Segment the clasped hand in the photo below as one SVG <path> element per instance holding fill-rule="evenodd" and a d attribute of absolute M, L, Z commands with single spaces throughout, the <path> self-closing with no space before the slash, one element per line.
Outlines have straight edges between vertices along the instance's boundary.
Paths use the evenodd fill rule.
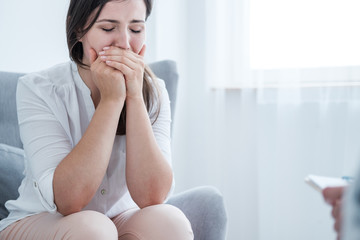
<path fill-rule="evenodd" d="M 131 51 L 112 46 L 108 47 L 104 47 L 102 51 L 97 54 L 92 48 L 90 51 L 90 61 L 91 67 L 90 67 L 95 85 L 100 90 L 101 98 L 120 99 L 125 100 L 125 98 L 142 98 L 142 93 L 144 69 L 145 65 L 144 60 L 145 44 L 138 55 Z"/>

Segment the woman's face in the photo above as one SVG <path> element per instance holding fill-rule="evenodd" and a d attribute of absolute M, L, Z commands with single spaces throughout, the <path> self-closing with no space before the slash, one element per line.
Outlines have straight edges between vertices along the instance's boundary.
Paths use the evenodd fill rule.
<path fill-rule="evenodd" d="M 98 54 L 105 46 L 115 46 L 126 50 L 130 50 L 138 54 L 144 45 L 145 37 L 145 29 L 146 7 L 143 0 L 120 0 L 118 1 L 109 1 L 104 7 L 95 23 L 91 28 L 80 40 L 83 44 L 84 56 L 83 62 L 89 65 L 89 51 L 92 47 Z"/>

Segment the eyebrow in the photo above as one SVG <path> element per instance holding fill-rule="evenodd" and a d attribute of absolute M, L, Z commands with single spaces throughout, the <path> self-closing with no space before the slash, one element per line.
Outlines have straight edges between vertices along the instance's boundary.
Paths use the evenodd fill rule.
<path fill-rule="evenodd" d="M 96 22 L 96 23 L 105 22 L 107 22 L 119 24 L 120 22 L 116 20 L 110 19 L 102 19 L 97 21 Z M 143 20 L 139 20 L 133 19 L 135 20 L 130 21 L 130 23 L 145 23 L 145 21 Z"/>

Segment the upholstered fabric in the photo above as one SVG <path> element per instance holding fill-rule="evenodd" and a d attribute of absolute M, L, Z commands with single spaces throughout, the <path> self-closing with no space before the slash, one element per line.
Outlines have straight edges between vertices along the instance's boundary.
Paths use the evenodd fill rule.
<path fill-rule="evenodd" d="M 4 144 L 0 144 L 0 219 L 4 218 L 8 215 L 8 211 L 6 209 L 4 205 L 6 201 L 12 199 L 16 199 L 19 195 L 17 190 L 24 176 L 23 173 L 24 168 L 23 153 L 23 149 L 22 149 Z"/>
<path fill-rule="evenodd" d="M 182 210 L 191 223 L 194 232 L 195 240 L 218 240 L 226 238 L 226 230 L 227 220 L 225 206 L 222 195 L 215 187 L 203 186 L 188 190 L 173 196 L 167 203 L 175 206 Z"/>
<path fill-rule="evenodd" d="M 4 72 L 0 72 L 0 143 L 8 144 L 9 145 L 22 148 L 22 144 L 20 140 L 16 108 L 16 93 L 17 79 L 24 74 L 16 73 Z"/>
<path fill-rule="evenodd" d="M 171 104 L 171 116 L 174 120 L 175 106 L 177 94 L 178 74 L 176 63 L 173 61 L 167 60 L 163 60 L 165 61 L 161 61 L 149 64 L 150 67 L 157 77 L 164 80 L 166 85 L 166 88 L 168 92 Z"/>

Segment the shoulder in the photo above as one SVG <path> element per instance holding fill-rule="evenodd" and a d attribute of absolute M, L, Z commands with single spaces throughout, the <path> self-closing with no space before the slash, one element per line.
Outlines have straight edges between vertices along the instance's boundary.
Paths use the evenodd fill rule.
<path fill-rule="evenodd" d="M 47 69 L 40 71 L 27 74 L 19 78 L 19 85 L 25 85 L 31 89 L 34 88 L 40 89 L 45 88 L 43 89 L 56 88 L 63 88 L 67 86 L 71 86 L 75 84 L 74 83 L 72 76 L 74 70 L 73 69 L 71 61 L 59 64 Z"/>
<path fill-rule="evenodd" d="M 155 83 L 159 85 L 159 87 L 167 89 L 166 88 L 165 81 L 163 79 L 157 78 L 153 81 L 157 82 Z"/>
<path fill-rule="evenodd" d="M 69 101 L 69 99 L 74 99 L 76 92 L 76 88 L 74 80 L 74 70 L 71 61 L 56 65 L 48 69 L 37 72 L 27 74 L 19 79 L 17 87 L 16 98 L 18 109 L 25 106 L 33 105 L 46 106 L 57 111 L 60 109 L 64 109 L 64 107 Z"/>
<path fill-rule="evenodd" d="M 153 89 L 154 89 L 156 97 L 155 105 L 160 105 L 160 107 L 163 103 L 167 103 L 169 100 L 169 95 L 165 81 L 159 78 L 156 78 L 152 80 Z"/>
<path fill-rule="evenodd" d="M 153 81 L 155 81 L 156 86 L 158 86 L 159 91 L 162 93 L 167 91 L 165 81 L 159 78 L 157 78 Z"/>

